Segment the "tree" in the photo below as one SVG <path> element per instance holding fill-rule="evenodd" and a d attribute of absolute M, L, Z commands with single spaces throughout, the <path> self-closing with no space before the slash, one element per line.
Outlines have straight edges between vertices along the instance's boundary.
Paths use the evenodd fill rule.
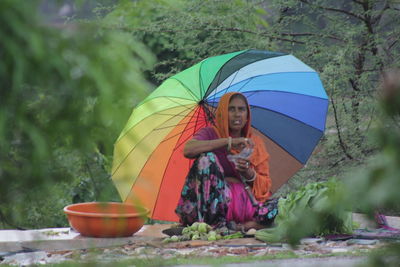
<path fill-rule="evenodd" d="M 363 0 L 341 1 L 318 0 L 314 1 L 302 0 L 279 0 L 274 2 L 272 7 L 280 13 L 271 23 L 277 36 L 288 38 L 291 42 L 281 42 L 283 48 L 293 51 L 301 58 L 306 58 L 308 63 L 320 72 L 325 86 L 329 94 L 336 133 L 337 141 L 330 152 L 331 156 L 337 151 L 336 147 L 340 147 L 341 153 L 335 156 L 336 160 L 330 163 L 333 165 L 345 160 L 362 162 L 365 155 L 371 154 L 372 145 L 366 145 L 368 131 L 377 108 L 373 104 L 377 94 L 376 90 L 379 78 L 383 70 L 400 64 L 398 59 L 400 50 L 398 39 L 400 32 L 397 26 L 400 21 L 398 1 L 379 1 Z"/>

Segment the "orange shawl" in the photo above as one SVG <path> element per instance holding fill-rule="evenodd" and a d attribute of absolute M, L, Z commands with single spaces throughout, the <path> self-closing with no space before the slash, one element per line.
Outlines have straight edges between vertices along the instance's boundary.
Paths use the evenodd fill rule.
<path fill-rule="evenodd" d="M 263 202 L 267 200 L 270 196 L 271 182 L 269 175 L 269 155 L 266 150 L 265 145 L 261 138 L 257 134 L 252 133 L 250 109 L 246 99 L 248 114 L 247 122 L 242 130 L 242 136 L 251 139 L 254 143 L 254 151 L 250 158 L 251 165 L 255 170 L 257 174 L 256 178 L 253 184 L 252 190 L 255 197 L 258 201 Z M 217 107 L 216 112 L 215 125 L 214 127 L 216 132 L 220 138 L 226 138 L 230 136 L 229 131 L 229 123 L 228 108 L 232 95 L 243 94 L 236 92 L 230 92 L 222 96 Z M 231 153 L 234 154 L 239 153 L 239 151 L 232 150 Z"/>

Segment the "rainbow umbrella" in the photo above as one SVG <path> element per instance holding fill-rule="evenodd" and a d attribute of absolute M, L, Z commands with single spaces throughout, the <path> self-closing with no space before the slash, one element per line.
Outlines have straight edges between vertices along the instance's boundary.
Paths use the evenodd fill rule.
<path fill-rule="evenodd" d="M 251 107 L 252 117 L 252 128 L 264 139 L 266 147 L 270 155 L 270 174 L 274 192 L 301 168 L 307 161 L 324 132 L 328 103 L 328 98 L 317 73 L 311 68 L 292 55 L 283 53 L 254 50 L 246 50 L 208 58 L 193 66 L 167 79 L 135 108 L 130 118 L 115 144 L 112 171 L 112 178 L 123 201 L 128 202 L 139 202 L 150 210 L 151 218 L 160 220 L 177 221 L 178 217 L 174 213 L 185 178 L 193 161 L 183 157 L 183 146 L 200 128 L 213 124 L 214 112 L 220 98 L 225 92 L 234 91 L 243 93 L 247 98 Z"/>

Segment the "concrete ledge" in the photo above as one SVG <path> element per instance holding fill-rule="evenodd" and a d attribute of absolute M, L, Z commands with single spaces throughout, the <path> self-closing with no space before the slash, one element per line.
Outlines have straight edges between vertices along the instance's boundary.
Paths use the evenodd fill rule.
<path fill-rule="evenodd" d="M 55 251 L 81 249 L 92 248 L 100 248 L 126 245 L 138 243 L 146 245 L 145 244 L 154 240 L 158 236 L 151 236 L 150 232 L 151 225 L 145 225 L 142 229 L 131 237 L 109 238 L 94 238 L 81 236 L 79 233 L 70 228 L 57 228 L 34 230 L 4 230 L 0 231 L 0 252 L 12 252 L 35 251 Z M 160 231 L 155 233 L 160 237 Z M 163 227 L 167 228 L 168 224 Z"/>

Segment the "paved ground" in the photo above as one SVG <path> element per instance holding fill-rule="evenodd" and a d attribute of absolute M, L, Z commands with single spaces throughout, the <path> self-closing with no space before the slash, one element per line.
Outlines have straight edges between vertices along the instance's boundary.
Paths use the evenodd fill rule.
<path fill-rule="evenodd" d="M 342 241 L 332 241 L 315 238 L 302 239 L 301 245 L 294 249 L 286 244 L 266 244 L 253 238 L 246 238 L 227 240 L 222 240 L 214 242 L 202 241 L 192 241 L 163 244 L 161 242 L 165 235 L 161 232 L 172 225 L 157 224 L 155 225 L 146 225 L 137 233 L 131 237 L 121 238 L 90 238 L 84 237 L 69 228 L 63 228 L 32 230 L 25 231 L 9 230 L 0 231 L 0 264 L 9 264 L 20 265 L 55 263 L 71 260 L 76 261 L 88 261 L 92 260 L 104 262 L 111 262 L 123 259 L 152 259 L 157 258 L 168 259 L 177 257 L 193 259 L 193 264 L 196 264 L 196 257 L 208 257 L 217 258 L 223 256 L 241 257 L 250 256 L 262 261 L 250 263 L 252 266 L 321 266 L 321 261 L 326 266 L 347 266 L 353 266 L 366 260 L 357 256 L 385 245 L 385 242 L 377 240 L 353 239 Z M 302 259 L 268 260 L 261 260 L 268 256 L 281 255 L 286 253 Z M 354 214 L 353 218 L 363 227 L 372 227 L 372 225 L 359 214 Z M 387 217 L 390 225 L 400 229 L 400 218 L 394 217 Z M 225 266 L 248 266 L 249 262 L 245 264 L 228 264 Z M 337 257 L 321 258 L 304 258 L 309 257 L 333 256 Z"/>

